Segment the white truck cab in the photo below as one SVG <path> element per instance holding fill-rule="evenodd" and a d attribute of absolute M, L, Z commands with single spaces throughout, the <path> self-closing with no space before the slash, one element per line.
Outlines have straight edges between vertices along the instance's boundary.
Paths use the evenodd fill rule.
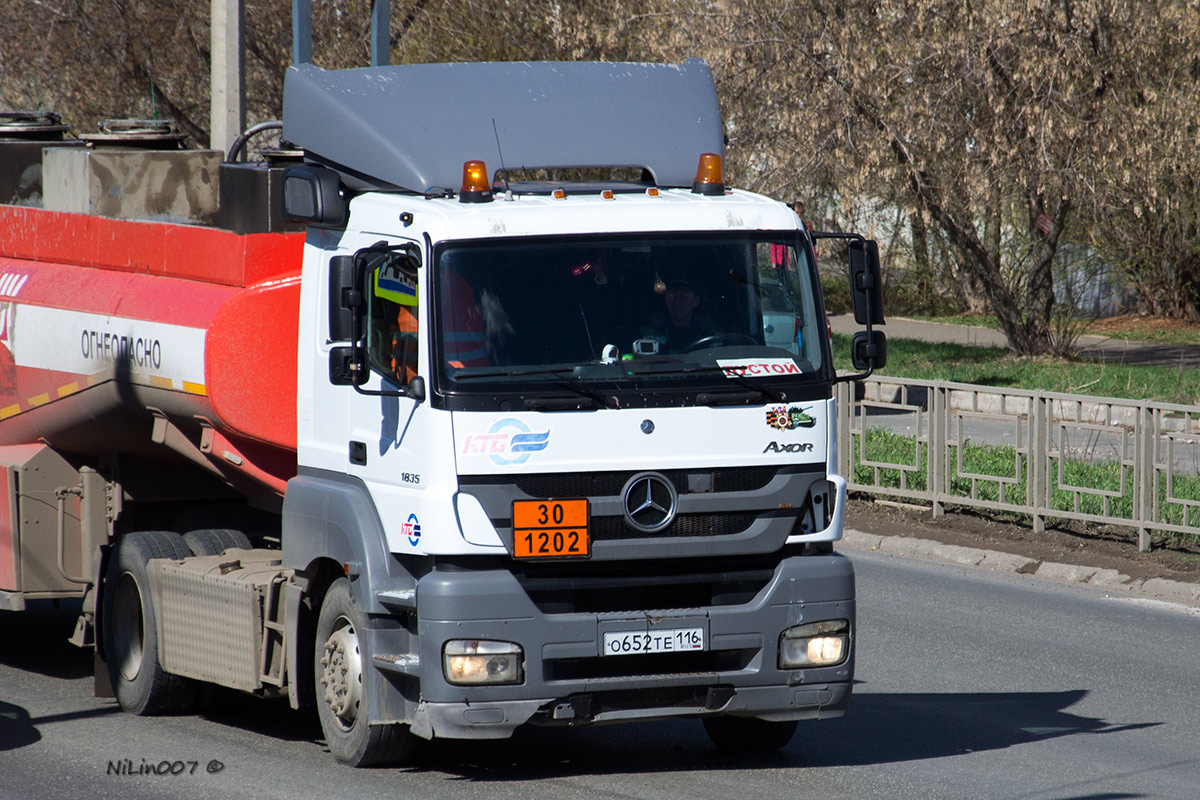
<path fill-rule="evenodd" d="M 318 698 L 334 755 L 353 764 L 374 760 L 397 723 L 408 737 L 501 738 L 525 723 L 570 725 L 685 715 L 703 717 L 715 742 L 728 747 L 775 747 L 787 741 L 798 719 L 841 715 L 849 702 L 854 656 L 853 567 L 831 546 L 842 534 L 846 482 L 836 472 L 832 359 L 810 234 L 783 203 L 723 186 L 720 119 L 708 66 L 693 60 L 683 65 L 575 64 L 472 64 L 378 67 L 330 73 L 305 64 L 288 70 L 283 136 L 305 150 L 306 166 L 291 169 L 284 183 L 286 213 L 308 223 L 300 307 L 298 476 L 289 483 L 284 510 L 283 563 L 317 584 L 331 555 L 348 577 L 352 614 L 317 629 Z M 873 243 L 847 236 L 859 275 L 879 276 Z M 350 643 L 361 656 L 350 683 L 320 663 L 342 663 Z M 871 354 L 883 336 L 873 331 L 856 341 L 856 352 Z M 483 156 L 491 152 L 511 166 L 490 174 Z M 879 322 L 877 301 L 863 321 Z"/>

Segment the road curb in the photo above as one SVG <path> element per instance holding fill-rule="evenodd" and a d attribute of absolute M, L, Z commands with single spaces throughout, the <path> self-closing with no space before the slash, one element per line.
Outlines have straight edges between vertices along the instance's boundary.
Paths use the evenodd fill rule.
<path fill-rule="evenodd" d="M 1200 608 L 1200 585 L 1159 578 L 1136 580 L 1116 570 L 1044 561 L 1002 552 L 947 544 L 935 540 L 873 534 L 846 528 L 841 544 L 851 549 L 871 550 L 950 564 L 986 569 L 990 571 L 1026 575 L 1056 582 L 1082 584 Z"/>

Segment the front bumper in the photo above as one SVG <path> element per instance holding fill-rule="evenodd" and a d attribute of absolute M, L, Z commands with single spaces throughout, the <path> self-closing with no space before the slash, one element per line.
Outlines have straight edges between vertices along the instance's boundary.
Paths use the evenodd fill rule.
<path fill-rule="evenodd" d="M 842 716 L 851 698 L 855 647 L 854 574 L 849 560 L 837 555 L 805 555 L 780 560 L 769 580 L 748 602 L 695 608 L 553 613 L 534 601 L 514 574 L 504 570 L 436 570 L 422 578 L 417 587 L 419 670 L 410 658 L 402 669 L 420 682 L 420 700 L 412 714 L 413 732 L 427 737 L 468 738 L 505 738 L 521 724 L 575 725 L 641 719 L 727 714 L 779 721 Z M 447 683 L 442 671 L 442 647 L 449 639 L 488 639 L 519 643 L 524 651 L 524 680 L 520 685 L 457 686 Z M 848 619 L 851 625 L 847 659 L 837 666 L 783 671 L 777 667 L 779 636 L 786 627 L 829 619 Z M 621 656 L 600 655 L 605 632 L 658 631 L 677 628 L 703 628 L 706 648 L 703 652 Z M 388 671 L 387 636 L 380 630 L 374 646 L 376 666 Z"/>

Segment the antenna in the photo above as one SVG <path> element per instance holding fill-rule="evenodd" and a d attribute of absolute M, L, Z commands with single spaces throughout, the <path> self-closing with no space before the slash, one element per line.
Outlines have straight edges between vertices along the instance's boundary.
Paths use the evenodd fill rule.
<path fill-rule="evenodd" d="M 512 199 L 511 191 L 509 185 L 507 170 L 504 164 L 504 160 L 496 123 L 495 119 L 493 116 L 491 119 L 497 146 L 500 163 L 500 172 L 504 177 L 506 199 Z"/>

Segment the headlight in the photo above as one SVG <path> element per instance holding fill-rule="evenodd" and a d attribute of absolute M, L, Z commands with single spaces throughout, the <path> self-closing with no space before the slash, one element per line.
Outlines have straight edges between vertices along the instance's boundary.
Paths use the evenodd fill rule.
<path fill-rule="evenodd" d="M 449 640 L 444 647 L 444 674 L 449 683 L 461 685 L 492 684 L 520 684 L 523 680 L 523 650 L 519 645 L 507 642 L 480 640 Z"/>
<path fill-rule="evenodd" d="M 840 663 L 846 659 L 848 652 L 849 626 L 848 620 L 829 620 L 792 627 L 782 633 L 780 641 L 778 665 L 780 669 L 791 669 L 807 667 L 832 666 Z"/>

